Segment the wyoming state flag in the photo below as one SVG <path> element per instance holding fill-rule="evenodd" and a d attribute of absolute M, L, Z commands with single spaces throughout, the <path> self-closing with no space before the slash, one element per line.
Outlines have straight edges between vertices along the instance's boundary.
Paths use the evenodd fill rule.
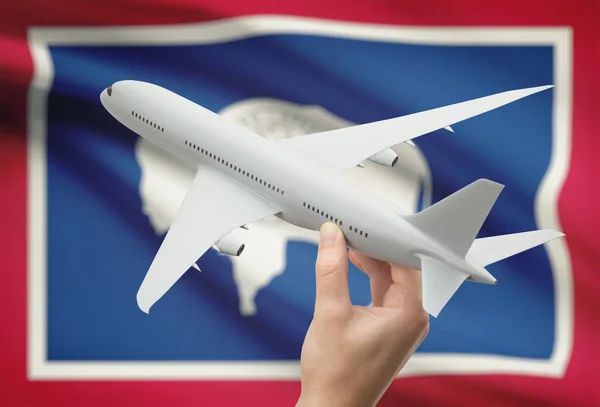
<path fill-rule="evenodd" d="M 273 140 L 386 119 L 509 90 L 552 84 L 554 88 L 415 140 L 415 145 L 396 145 L 400 163 L 392 169 L 369 162 L 346 175 L 353 183 L 414 213 L 423 209 L 477 179 L 487 178 L 506 185 L 479 237 L 548 228 L 564 231 L 568 236 L 488 267 L 499 285 L 464 284 L 431 326 L 429 335 L 381 400 L 381 405 L 600 405 L 592 371 L 599 354 L 593 344 L 596 281 L 593 226 L 598 224 L 589 181 L 596 165 L 589 142 L 591 95 L 595 95 L 585 47 L 591 18 L 582 10 L 568 26 L 537 10 L 520 26 L 510 25 L 526 11 L 503 5 L 503 15 L 463 6 L 470 26 L 456 10 L 439 19 L 403 6 L 374 2 L 356 3 L 341 11 L 335 3 L 306 6 L 256 4 L 251 12 L 245 3 L 163 4 L 159 1 L 134 7 L 124 2 L 90 6 L 40 6 L 46 15 L 29 19 L 26 6 L 16 6 L 2 38 L 2 103 L 9 107 L 0 150 L 7 218 L 4 241 L 8 263 L 2 309 L 6 315 L 1 344 L 6 353 L 0 398 L 4 405 L 159 405 L 167 403 L 206 405 L 294 405 L 299 394 L 299 352 L 313 313 L 316 233 L 292 227 L 274 217 L 250 224 L 244 236 L 246 249 L 239 258 L 208 251 L 198 262 L 201 272 L 191 269 L 146 315 L 136 305 L 136 292 L 191 183 L 195 168 L 142 139 L 116 121 L 102 106 L 98 95 L 109 85 L 126 78 L 158 84 Z M 354 268 L 350 272 L 350 293 L 354 304 L 370 304 L 368 278 Z M 432 0 L 430 9 L 447 10 L 449 6 Z"/>

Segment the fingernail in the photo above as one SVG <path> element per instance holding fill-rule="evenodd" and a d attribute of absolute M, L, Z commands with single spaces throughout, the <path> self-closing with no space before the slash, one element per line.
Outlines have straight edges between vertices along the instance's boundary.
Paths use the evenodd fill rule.
<path fill-rule="evenodd" d="M 328 245 L 333 243 L 336 239 L 340 231 L 338 227 L 334 224 L 330 222 L 326 222 L 321 228 L 320 233 L 320 243 L 323 245 Z"/>

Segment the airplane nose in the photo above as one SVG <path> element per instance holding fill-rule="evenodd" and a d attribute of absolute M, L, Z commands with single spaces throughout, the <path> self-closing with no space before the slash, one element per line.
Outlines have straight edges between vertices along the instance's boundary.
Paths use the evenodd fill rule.
<path fill-rule="evenodd" d="M 108 100 L 108 98 L 112 97 L 113 89 L 114 84 L 112 84 L 102 91 L 101 95 L 100 96 L 101 103 L 102 103 L 104 107 L 108 109 L 108 104 L 107 106 Z"/>

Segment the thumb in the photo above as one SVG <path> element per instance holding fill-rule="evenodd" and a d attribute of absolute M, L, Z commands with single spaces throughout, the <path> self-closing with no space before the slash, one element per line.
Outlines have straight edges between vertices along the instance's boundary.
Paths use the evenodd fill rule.
<path fill-rule="evenodd" d="M 348 257 L 346 249 L 346 243 L 342 232 L 336 224 L 328 222 L 321 226 L 319 247 L 316 265 L 316 293 L 315 314 L 327 315 L 343 313 L 349 313 L 352 308 L 349 294 L 348 283 Z"/>

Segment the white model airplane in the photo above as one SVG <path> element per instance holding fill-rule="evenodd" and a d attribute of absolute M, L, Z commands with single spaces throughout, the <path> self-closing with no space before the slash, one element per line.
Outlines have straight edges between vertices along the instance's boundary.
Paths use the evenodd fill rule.
<path fill-rule="evenodd" d="M 496 285 L 496 279 L 483 267 L 563 235 L 554 230 L 543 230 L 479 239 L 475 237 L 504 186 L 481 178 L 438 203 L 414 215 L 402 215 L 394 205 L 358 190 L 341 176 L 362 162 L 382 152 L 381 163 L 393 166 L 395 159 L 386 152 L 390 147 L 494 109 L 551 87 L 546 86 L 510 91 L 392 119 L 277 141 L 268 140 L 168 90 L 149 83 L 127 80 L 114 83 L 100 94 L 102 104 L 122 124 L 146 139 L 197 165 L 198 173 L 137 294 L 138 306 L 146 313 L 175 283 L 211 246 L 228 255 L 240 256 L 244 246 L 232 231 L 249 223 L 272 215 L 303 228 L 318 230 L 325 221 L 334 222 L 342 229 L 349 247 L 378 259 L 422 270 L 423 280 L 423 306 L 433 317 L 437 315 L 465 280 Z"/>

